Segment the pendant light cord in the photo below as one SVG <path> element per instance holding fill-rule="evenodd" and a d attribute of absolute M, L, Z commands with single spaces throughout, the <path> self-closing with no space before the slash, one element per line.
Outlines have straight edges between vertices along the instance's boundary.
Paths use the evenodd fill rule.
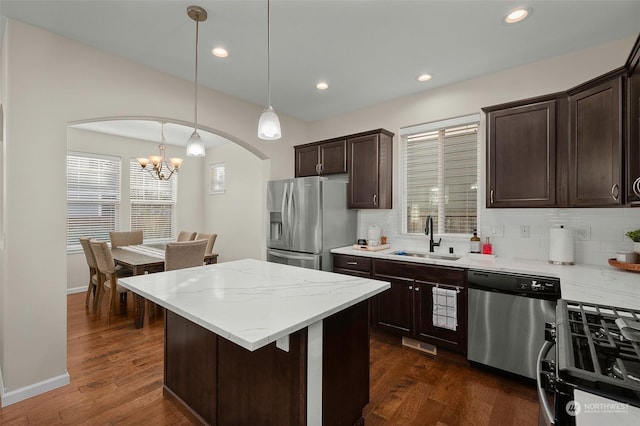
<path fill-rule="evenodd" d="M 271 89 L 270 68 L 270 0 L 268 0 L 268 8 L 267 12 L 268 20 L 268 32 L 267 36 L 268 44 L 268 94 L 268 107 L 271 108 L 271 101 L 270 103 L 271 95 Z"/>
<path fill-rule="evenodd" d="M 199 29 L 199 19 L 196 19 L 196 31 L 195 54 L 195 72 L 194 95 L 195 99 L 194 110 L 194 132 L 197 132 L 197 126 L 198 120 L 197 122 L 198 99 L 198 51 Z"/>

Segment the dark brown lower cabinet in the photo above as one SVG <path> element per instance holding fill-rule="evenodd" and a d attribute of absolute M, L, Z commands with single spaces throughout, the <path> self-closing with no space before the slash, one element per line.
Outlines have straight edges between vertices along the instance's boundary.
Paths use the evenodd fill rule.
<path fill-rule="evenodd" d="M 372 324 L 379 330 L 424 341 L 439 347 L 466 354 L 467 346 L 467 297 L 466 274 L 464 269 L 427 265 L 414 263 L 373 259 L 373 278 L 391 282 L 391 288 L 375 297 L 371 300 L 372 310 Z M 433 291 L 435 287 L 457 290 L 457 327 L 455 331 L 433 325 Z"/>
<path fill-rule="evenodd" d="M 252 352 L 168 310 L 165 319 L 165 374 L 164 393 L 173 400 L 196 422 L 213 425 L 307 425 L 307 328 L 289 335 L 289 351 L 281 350 L 273 343 Z M 323 320 L 322 335 L 323 342 L 322 359 L 322 415 L 324 425 L 352 425 L 363 424 L 362 410 L 369 400 L 369 361 L 368 302 L 365 301 L 337 313 Z"/>

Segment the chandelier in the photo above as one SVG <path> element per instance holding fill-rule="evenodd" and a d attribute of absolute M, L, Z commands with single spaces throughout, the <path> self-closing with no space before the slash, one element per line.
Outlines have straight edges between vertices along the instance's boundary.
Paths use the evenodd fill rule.
<path fill-rule="evenodd" d="M 174 173 L 177 174 L 179 169 L 182 164 L 183 160 L 182 158 L 170 158 L 168 162 L 166 161 L 165 154 L 166 149 L 164 131 L 164 122 L 161 122 L 161 142 L 159 146 L 160 155 L 152 156 L 145 158 L 136 158 L 141 167 L 152 175 L 156 179 L 162 181 L 168 180 L 172 177 Z M 149 164 L 151 168 L 147 167 Z"/>

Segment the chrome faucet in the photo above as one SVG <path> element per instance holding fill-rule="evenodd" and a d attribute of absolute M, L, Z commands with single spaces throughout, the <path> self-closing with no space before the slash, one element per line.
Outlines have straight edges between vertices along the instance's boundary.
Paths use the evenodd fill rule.
<path fill-rule="evenodd" d="M 438 242 L 434 242 L 433 234 L 433 220 L 432 216 L 428 215 L 425 226 L 425 235 L 429 235 L 430 236 L 429 245 L 429 252 L 433 253 L 434 251 L 434 247 L 439 247 L 441 243 L 441 237 Z"/>

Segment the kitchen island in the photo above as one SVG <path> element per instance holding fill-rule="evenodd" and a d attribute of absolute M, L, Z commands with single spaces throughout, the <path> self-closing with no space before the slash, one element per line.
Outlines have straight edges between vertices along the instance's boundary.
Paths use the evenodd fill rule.
<path fill-rule="evenodd" d="M 165 326 L 165 367 L 164 392 L 184 407 L 201 423 L 218 425 L 245 424 L 280 425 L 363 424 L 362 410 L 369 398 L 368 299 L 390 287 L 390 283 L 248 259 L 243 260 L 119 279 L 122 286 L 166 309 Z"/>

